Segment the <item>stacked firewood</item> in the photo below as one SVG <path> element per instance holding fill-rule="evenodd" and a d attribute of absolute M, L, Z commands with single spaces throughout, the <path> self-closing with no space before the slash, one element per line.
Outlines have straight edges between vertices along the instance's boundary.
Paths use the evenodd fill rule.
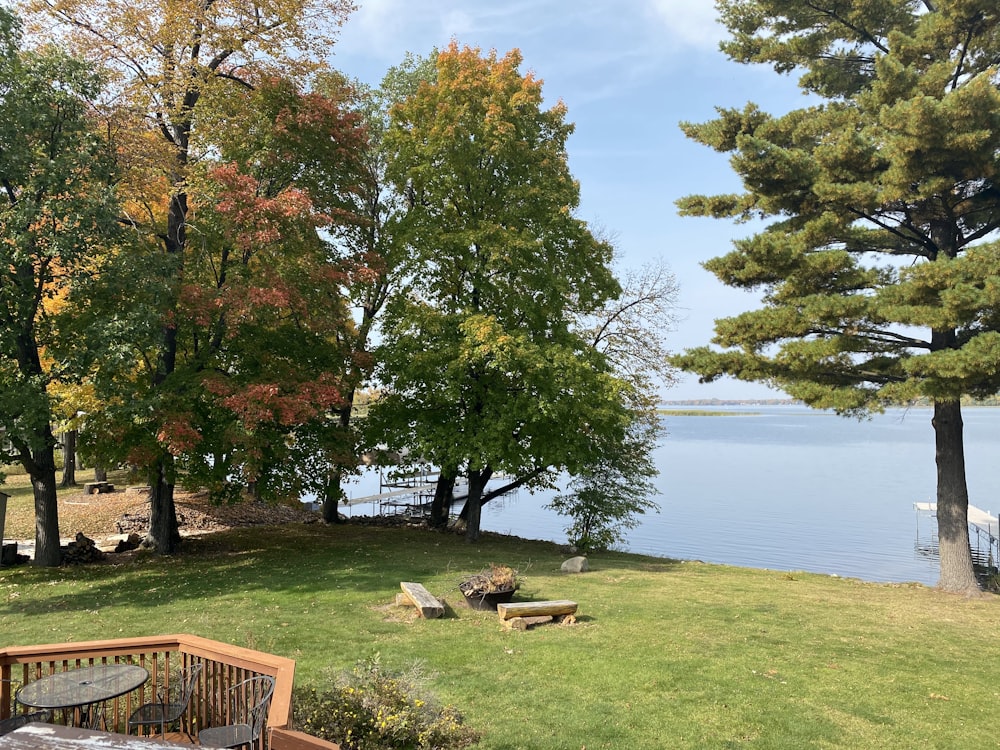
<path fill-rule="evenodd" d="M 62 549 L 62 560 L 63 564 L 74 565 L 90 563 L 100 561 L 105 558 L 105 553 L 98 548 L 93 540 L 85 536 L 82 532 L 78 532 L 75 541 L 70 543 Z"/>

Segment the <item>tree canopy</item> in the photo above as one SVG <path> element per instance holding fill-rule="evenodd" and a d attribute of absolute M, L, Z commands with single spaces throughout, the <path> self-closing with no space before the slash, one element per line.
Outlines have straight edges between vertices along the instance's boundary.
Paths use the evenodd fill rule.
<path fill-rule="evenodd" d="M 736 62 L 771 64 L 778 73 L 799 73 L 799 84 L 810 96 L 809 105 L 776 117 L 750 103 L 741 109 L 721 109 L 715 121 L 682 125 L 689 137 L 729 155 L 745 189 L 741 194 L 685 197 L 679 204 L 684 214 L 770 221 L 766 229 L 734 243 L 733 251 L 704 264 L 727 285 L 760 291 L 762 308 L 716 322 L 715 348 L 696 348 L 675 359 L 675 363 L 710 380 L 724 375 L 768 383 L 813 406 L 855 415 L 925 396 L 933 401 L 938 475 L 937 494 L 942 588 L 963 591 L 977 587 L 968 546 L 967 505 L 960 399 L 964 394 L 989 395 L 1000 389 L 1000 336 L 997 306 L 1000 283 L 1000 193 L 997 188 L 1000 147 L 1000 97 L 998 72 L 1000 16 L 991 2 L 960 0 L 939 3 L 887 0 L 860 4 L 847 0 L 722 0 L 718 7 L 732 36 L 722 47 Z"/>
<path fill-rule="evenodd" d="M 540 79 L 521 72 L 518 51 L 502 56 L 452 44 L 426 61 L 410 56 L 373 91 L 351 81 L 322 62 L 351 6 L 342 0 L 266 0 L 124 5 L 86 0 L 23 0 L 38 51 L 50 37 L 102 76 L 87 95 L 113 179 L 102 173 L 102 232 L 89 232 L 85 273 L 68 265 L 35 285 L 72 311 L 44 331 L 59 331 L 45 355 L 59 360 L 61 413 L 83 426 L 82 444 L 101 465 L 127 464 L 151 486 L 148 546 L 172 554 L 181 542 L 172 493 L 178 480 L 208 488 L 217 501 L 241 496 L 247 487 L 265 500 L 314 493 L 324 499 L 324 518 L 335 521 L 341 476 L 357 466 L 363 439 L 350 421 L 354 393 L 370 379 L 377 356 L 384 391 L 367 435 L 408 449 L 440 467 L 443 489 L 464 473 L 473 487 L 466 508 L 470 540 L 477 538 L 483 489 L 495 472 L 511 473 L 516 485 L 548 484 L 556 470 L 595 476 L 607 468 L 642 485 L 651 467 L 639 457 L 657 434 L 650 393 L 654 379 L 666 373 L 660 337 L 646 338 L 672 299 L 672 277 L 653 274 L 626 299 L 612 269 L 613 246 L 578 217 L 579 187 L 569 170 L 565 144 L 573 129 L 562 103 L 544 107 Z M 96 154 L 81 146 L 75 178 L 91 178 L 82 163 Z M 69 240 L 86 222 L 48 226 Z M 37 422 L 48 430 L 53 413 L 38 411 Z M 77 198 L 89 201 L 91 184 L 81 182 Z M 51 406 L 56 390 L 35 394 Z M 75 280 L 63 295 L 62 272 Z"/>
<path fill-rule="evenodd" d="M 102 66 L 109 78 L 107 127 L 118 139 L 125 178 L 120 182 L 133 232 L 132 247 L 117 255 L 121 266 L 142 263 L 149 288 L 148 296 L 127 295 L 135 301 L 132 332 L 116 326 L 127 338 L 118 348 L 144 352 L 134 363 L 147 379 L 143 398 L 132 398 L 120 390 L 103 415 L 127 430 L 137 463 L 147 473 L 152 489 L 149 543 L 165 554 L 175 551 L 179 537 L 172 493 L 177 473 L 176 461 L 197 433 L 193 418 L 198 393 L 190 387 L 191 371 L 178 372 L 178 363 L 202 345 L 220 338 L 199 338 L 185 325 L 192 322 L 187 268 L 196 274 L 203 245 L 192 237 L 192 213 L 212 195 L 211 186 L 203 196 L 198 189 L 215 181 L 229 179 L 231 189 L 248 189 L 252 195 L 233 195 L 228 205 L 242 238 L 222 232 L 222 239 L 235 245 L 267 242 L 267 234 L 253 236 L 247 221 L 258 208 L 268 214 L 263 224 L 272 233 L 283 220 L 315 213 L 298 198 L 308 193 L 308 203 L 326 209 L 323 178 L 300 161 L 302 185 L 281 195 L 265 192 L 283 179 L 275 161 L 221 167 L 206 182 L 200 173 L 226 146 L 216 136 L 235 132 L 218 124 L 241 121 L 241 108 L 256 101 L 246 94 L 268 80 L 307 80 L 320 69 L 339 26 L 353 7 L 347 0 L 263 0 L 251 2 L 184 0 L 167 4 L 108 2 L 88 0 L 29 0 L 34 28 L 48 37 L 54 34 L 70 49 Z M 139 419 L 131 406 L 150 406 Z M 287 289 L 269 289 L 271 302 Z M 254 150 L 252 129 L 250 138 L 241 154 Z M 142 337 L 155 335 L 155 351 Z M 236 253 L 230 271 L 240 270 Z M 301 227 L 291 234 L 302 239 Z M 335 172 L 342 160 L 329 165 Z M 227 207 L 214 213 L 221 219 Z"/>
<path fill-rule="evenodd" d="M 628 385 L 615 377 L 605 358 L 572 324 L 578 314 L 596 310 L 622 291 L 609 266 L 613 250 L 574 215 L 580 193 L 567 165 L 565 145 L 571 130 L 563 104 L 542 108 L 541 81 L 518 70 L 521 60 L 516 50 L 502 57 L 453 43 L 436 57 L 436 76 L 395 107 L 385 141 L 391 155 L 388 175 L 410 204 L 399 230 L 407 246 L 405 290 L 388 304 L 379 373 L 388 386 L 372 414 L 394 445 L 404 445 L 439 467 L 447 478 L 464 472 L 469 481 L 466 516 L 470 541 L 478 538 L 481 494 L 492 473 L 502 471 L 524 479 L 541 479 L 549 468 L 580 469 L 625 433 L 631 418 L 621 394 Z"/>

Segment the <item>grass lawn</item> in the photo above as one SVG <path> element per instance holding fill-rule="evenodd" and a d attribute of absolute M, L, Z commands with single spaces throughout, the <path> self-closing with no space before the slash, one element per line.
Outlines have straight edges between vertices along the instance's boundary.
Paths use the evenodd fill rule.
<path fill-rule="evenodd" d="M 191 633 L 295 658 L 298 685 L 315 684 L 377 652 L 386 667 L 403 669 L 419 661 L 433 677 L 431 687 L 442 701 L 455 704 L 483 735 L 480 747 L 494 750 L 720 748 L 995 748 L 1000 656 L 1000 599 L 963 599 L 916 585 L 880 585 L 814 575 L 742 569 L 621 554 L 594 555 L 589 574 L 569 575 L 559 572 L 566 553 L 555 545 L 488 535 L 476 546 L 457 536 L 412 529 L 297 524 L 271 528 L 246 528 L 186 541 L 183 555 L 168 559 L 142 554 L 126 563 L 55 569 L 9 568 L 0 570 L 0 643 L 18 645 L 178 632 Z M 527 632 L 505 631 L 495 616 L 466 608 L 456 587 L 459 579 L 492 561 L 514 565 L 526 579 L 519 599 L 573 599 L 580 604 L 578 625 L 546 625 Z M 401 580 L 419 581 L 451 605 L 444 619 L 426 621 L 392 605 Z"/>

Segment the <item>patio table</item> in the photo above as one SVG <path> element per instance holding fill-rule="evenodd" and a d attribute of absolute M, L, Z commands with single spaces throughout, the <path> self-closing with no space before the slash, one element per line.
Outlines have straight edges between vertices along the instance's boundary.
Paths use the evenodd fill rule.
<path fill-rule="evenodd" d="M 20 704 L 41 709 L 79 709 L 80 716 L 85 720 L 88 713 L 87 708 L 126 694 L 144 684 L 149 679 L 149 672 L 141 666 L 121 663 L 111 663 L 77 668 L 44 676 L 24 685 L 18 693 L 16 699 Z M 95 727 L 101 716 L 99 712 L 91 712 L 90 724 Z"/>
<path fill-rule="evenodd" d="M 153 738 L 146 738 L 50 724 L 36 723 L 27 725 L 0 737 L 0 750 L 173 750 L 184 749 L 191 750 L 192 746 Z"/>

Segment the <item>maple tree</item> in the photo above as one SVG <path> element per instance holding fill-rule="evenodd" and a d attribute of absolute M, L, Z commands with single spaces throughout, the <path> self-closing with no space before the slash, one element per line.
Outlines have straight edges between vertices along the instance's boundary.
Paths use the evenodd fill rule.
<path fill-rule="evenodd" d="M 716 322 L 715 348 L 699 347 L 674 360 L 708 381 L 723 375 L 768 383 L 813 406 L 855 416 L 922 397 L 933 402 L 941 589 L 964 592 L 978 590 L 970 552 L 961 398 L 995 394 L 1000 386 L 1000 333 L 996 311 L 1000 276 L 1000 207 L 996 177 L 1000 160 L 1000 92 L 997 87 L 1000 20 L 995 4 L 978 0 L 848 2 L 844 0 L 721 0 L 722 18 L 732 35 L 723 48 L 738 63 L 768 63 L 781 73 L 800 72 L 799 86 L 812 97 L 808 105 L 777 117 L 750 104 L 741 109 L 721 109 L 717 120 L 683 126 L 690 137 L 732 157 L 731 163 L 743 182 L 743 193 L 688 197 L 679 204 L 685 214 L 771 221 L 765 230 L 736 242 L 732 252 L 705 263 L 725 284 L 763 292 L 762 308 Z"/>
<path fill-rule="evenodd" d="M 461 472 L 470 482 L 464 513 L 469 541 L 478 539 L 484 488 L 496 470 L 512 474 L 516 484 L 540 485 L 551 481 L 551 469 L 577 470 L 621 440 L 632 419 L 621 396 L 628 384 L 615 376 L 605 359 L 570 323 L 578 313 L 597 308 L 621 292 L 609 266 L 613 250 L 574 215 L 580 191 L 568 168 L 565 147 L 571 129 L 562 103 L 543 110 L 540 80 L 518 70 L 522 58 L 516 50 L 502 57 L 453 43 L 435 57 L 436 75 L 393 109 L 385 141 L 390 154 L 388 175 L 409 204 L 398 231 L 407 248 L 405 286 L 387 303 L 378 370 L 387 387 L 369 417 L 391 444 L 403 446 L 439 467 L 445 491 Z"/>
<path fill-rule="evenodd" d="M 189 172 L 193 196 L 187 220 L 199 229 L 197 247 L 190 248 L 175 313 L 178 355 L 168 387 L 150 388 L 151 379 L 130 377 L 129 361 L 152 362 L 158 341 L 155 326 L 128 324 L 120 362 L 103 355 L 94 376 L 98 388 L 109 397 L 107 405 L 89 418 L 89 436 L 101 455 L 140 464 L 165 445 L 189 483 L 207 487 L 216 500 L 234 500 L 249 486 L 258 498 L 274 500 L 322 490 L 330 458 L 346 461 L 342 441 L 329 430 L 330 414 L 345 404 L 345 371 L 356 356 L 344 344 L 353 325 L 343 290 L 370 270 L 337 254 L 323 235 L 342 221 L 353 220 L 348 200 L 365 136 L 357 117 L 344 106 L 348 92 L 302 93 L 292 82 L 270 78 L 241 93 L 228 130 L 217 136 L 217 154 Z M 81 355 L 107 348 L 93 345 L 92 336 L 108 336 L 106 321 L 145 315 L 149 287 L 123 294 L 110 289 L 125 285 L 134 272 L 134 258 L 118 258 L 97 281 L 106 291 L 93 296 L 114 303 L 116 309 L 95 309 L 93 332 L 80 335 Z M 153 413 L 157 434 L 145 429 L 140 415 Z"/>
<path fill-rule="evenodd" d="M 192 242 L 190 212 L 198 198 L 191 170 L 214 152 L 218 125 L 236 113 L 228 108 L 240 102 L 239 94 L 269 76 L 285 80 L 306 79 L 323 67 L 322 62 L 352 7 L 348 0 L 261 0 L 252 2 L 184 0 L 169 3 L 79 0 L 27 0 L 24 5 L 40 38 L 56 34 L 67 47 L 98 62 L 109 74 L 117 109 L 108 124 L 131 149 L 122 156 L 130 171 L 122 185 L 135 191 L 129 197 L 138 250 L 120 257 L 148 279 L 143 297 L 137 301 L 132 338 L 156 332 L 156 352 L 144 349 L 148 388 L 141 398 L 122 398 L 107 405 L 105 420 L 119 415 L 120 437 L 129 441 L 132 459 L 146 470 L 151 486 L 151 524 L 147 541 L 163 553 L 175 551 L 179 538 L 173 492 L 177 469 L 174 458 L 195 440 L 191 405 L 184 400 L 186 376 L 175 372 L 185 336 L 182 303 L 186 268 L 200 243 Z M 141 403 L 154 418 L 132 419 L 131 408 Z"/>
<path fill-rule="evenodd" d="M 346 290 L 374 277 L 365 259 L 342 253 L 322 236 L 356 221 L 353 198 L 365 139 L 359 118 L 348 110 L 350 91 L 328 85 L 322 93 L 299 94 L 286 82 L 256 87 L 253 105 L 243 108 L 258 121 L 258 127 L 237 128 L 235 134 L 252 130 L 266 135 L 252 150 L 243 136 L 222 149 L 221 158 L 239 160 L 213 170 L 210 177 L 219 184 L 219 198 L 209 210 L 222 230 L 218 244 L 223 254 L 202 270 L 212 290 L 211 309 L 203 337 L 208 339 L 224 327 L 226 343 L 213 344 L 207 355 L 224 361 L 214 363 L 207 384 L 211 403 L 228 412 L 224 434 L 244 454 L 240 466 L 260 495 L 295 498 L 306 492 L 324 492 L 329 464 L 355 461 L 353 447 L 337 431 L 333 414 L 350 405 L 352 373 L 366 364 L 367 356 L 353 347 L 355 325 L 350 314 Z M 224 465 L 216 461 L 211 470 L 222 479 Z M 206 317 L 194 309 L 188 318 Z M 238 172 L 232 164 L 247 165 Z"/>
<path fill-rule="evenodd" d="M 21 50 L 20 21 L 9 11 L 0 7 L 0 258 L 0 426 L 13 451 L 0 455 L 1 462 L 19 461 L 28 473 L 33 486 L 35 514 L 35 564 L 50 566 L 61 564 L 55 471 L 56 439 L 52 432 L 57 396 L 52 384 L 73 376 L 47 355 L 63 327 L 54 323 L 56 317 L 74 314 L 72 306 L 59 313 L 76 277 L 89 271 L 96 251 L 114 232 L 117 209 L 110 187 L 115 164 L 107 144 L 97 135 L 90 105 L 100 90 L 100 80 L 89 66 L 52 47 L 31 51 Z"/>

